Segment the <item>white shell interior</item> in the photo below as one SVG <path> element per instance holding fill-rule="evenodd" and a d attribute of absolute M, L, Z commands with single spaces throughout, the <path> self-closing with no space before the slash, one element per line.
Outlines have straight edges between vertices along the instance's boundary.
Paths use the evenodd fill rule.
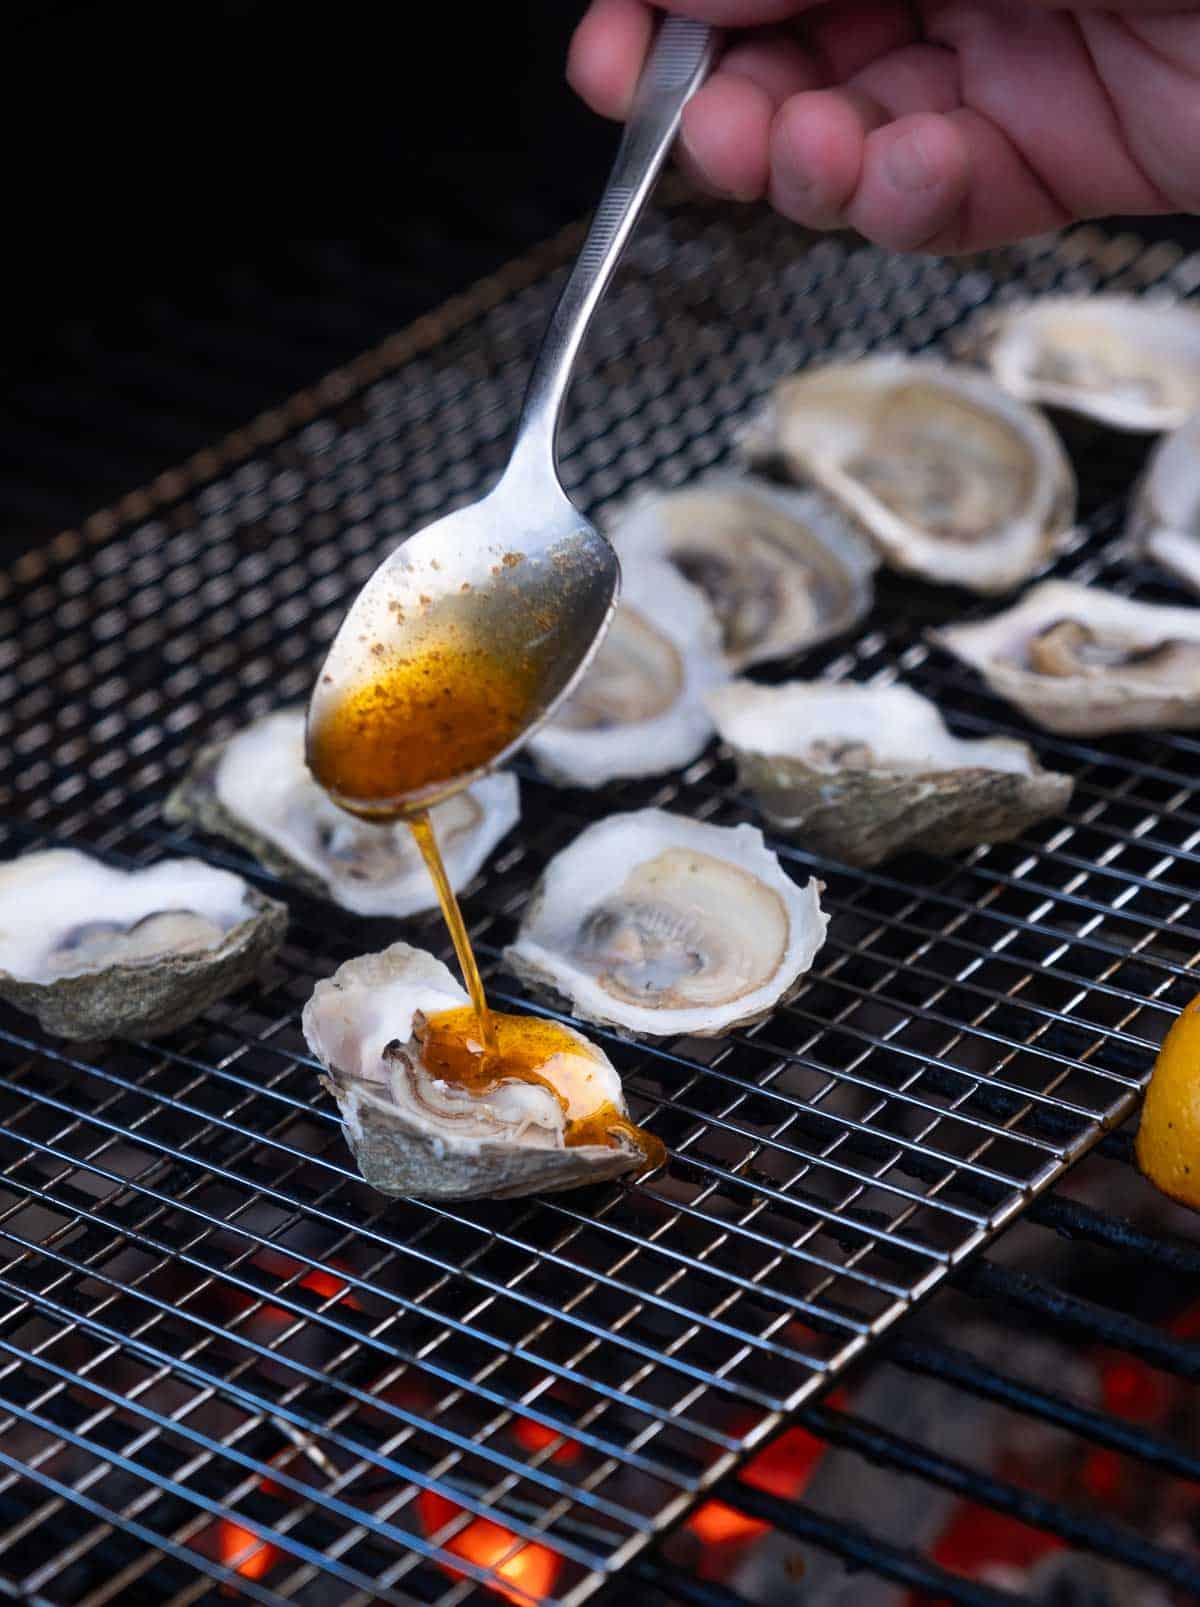
<path fill-rule="evenodd" d="M 217 929 L 210 947 L 218 948 L 225 935 L 253 913 L 247 884 L 234 874 L 193 859 L 167 860 L 141 870 L 121 871 L 74 849 L 55 849 L 26 855 L 0 866 L 0 969 L 22 980 L 45 982 L 105 968 L 59 948 L 70 932 L 101 921 L 129 927 L 159 912 L 187 910 L 208 919 Z M 162 955 L 139 955 L 137 963 L 149 963 Z"/>
<path fill-rule="evenodd" d="M 313 779 L 305 763 L 305 715 L 302 708 L 289 708 L 272 713 L 236 734 L 224 748 L 214 778 L 216 794 L 223 807 L 280 847 L 290 858 L 325 881 L 337 902 L 356 913 L 404 916 L 437 906 L 436 893 L 410 831 L 403 823 L 380 824 L 358 820 L 335 805 Z M 452 886 L 458 891 L 476 874 L 490 853 L 519 817 L 519 787 L 514 775 L 505 772 L 489 775 L 431 810 L 435 833 Z"/>
<path fill-rule="evenodd" d="M 581 688 L 572 696 L 556 720 L 539 731 L 529 744 L 530 753 L 556 777 L 580 786 L 595 787 L 614 779 L 662 774 L 690 763 L 710 741 L 713 725 L 704 700 L 706 693 L 729 676 L 721 655 L 721 631 L 704 595 L 666 562 L 641 559 L 623 564 L 621 601 L 609 633 L 585 675 Z M 644 718 L 575 728 L 571 725 L 572 707 L 588 695 L 588 682 L 627 675 L 635 655 L 624 639 L 625 623 L 631 611 L 637 615 L 636 629 L 656 633 L 662 650 L 672 657 L 679 690 L 669 706 Z"/>
<path fill-rule="evenodd" d="M 877 687 L 796 681 L 772 688 L 741 680 L 711 694 L 709 701 L 721 738 L 737 748 L 767 755 L 802 759 L 816 768 L 838 771 L 837 752 L 850 746 L 870 750 L 855 757 L 855 768 L 894 772 L 932 772 L 971 768 L 984 768 L 1030 775 L 1033 757 L 1026 746 L 1004 739 L 961 740 L 947 729 L 937 706 L 902 684 Z"/>
<path fill-rule="evenodd" d="M 871 578 L 879 563 L 873 549 L 832 502 L 822 494 L 777 487 L 748 476 L 716 472 L 677 491 L 642 493 L 614 520 L 609 534 L 627 572 L 636 563 L 673 560 L 674 555 L 714 546 L 727 552 L 731 564 L 744 569 L 757 561 L 782 579 L 776 599 L 778 612 L 758 642 L 728 656 L 733 670 L 811 646 L 846 628 L 871 605 Z M 830 613 L 828 573 L 840 571 L 845 595 L 839 608 Z"/>
<path fill-rule="evenodd" d="M 1097 588 L 1064 581 L 1046 581 L 1030 589 L 1017 605 L 984 621 L 946 627 L 932 634 L 966 662 L 982 670 L 992 664 L 1028 668 L 1027 643 L 1055 621 L 1070 619 L 1083 622 L 1099 635 L 1122 644 L 1135 651 L 1170 641 L 1200 642 L 1200 608 L 1175 608 L 1146 603 Z"/>
<path fill-rule="evenodd" d="M 1159 562 L 1200 591 L 1200 411 L 1156 445 L 1135 498 L 1135 517 L 1140 526 L 1146 551 Z"/>
<path fill-rule="evenodd" d="M 709 1033 L 767 1012 L 810 965 L 824 941 L 828 920 L 820 907 L 817 881 L 800 886 L 788 877 L 756 827 L 721 827 L 650 809 L 609 817 L 589 827 L 551 861 L 543 877 L 539 897 L 509 951 L 521 969 L 548 978 L 589 1019 L 615 1022 L 633 1031 L 661 1035 L 691 1032 Z M 614 995 L 599 976 L 581 967 L 574 957 L 589 916 L 603 906 L 620 905 L 623 888 L 672 850 L 693 851 L 701 862 L 708 856 L 745 873 L 748 888 L 762 888 L 764 901 L 782 921 L 783 940 L 764 973 L 738 983 L 729 996 L 682 1007 L 644 1006 Z M 750 898 L 742 909 L 730 900 L 715 913 L 706 897 L 692 901 L 687 886 L 673 888 L 675 910 L 693 914 L 696 923 L 712 927 L 716 947 L 754 953 L 761 948 L 760 913 Z"/>
<path fill-rule="evenodd" d="M 1006 393 L 984 373 L 934 360 L 888 355 L 814 369 L 780 384 L 768 406 L 765 423 L 750 432 L 752 452 L 780 450 L 805 469 L 868 529 L 893 562 L 945 583 L 956 583 L 983 591 L 1006 589 L 1027 576 L 1046 557 L 1048 528 L 1058 540 L 1066 531 L 1052 529 L 1061 519 L 1065 492 L 1074 486 L 1073 474 L 1059 438 L 1039 412 Z M 952 539 L 912 523 L 876 495 L 850 468 L 863 453 L 874 450 L 874 437 L 882 409 L 909 387 L 920 387 L 955 404 L 993 421 L 1008 436 L 1018 438 L 1030 457 L 1029 491 L 1021 507 L 998 528 L 968 540 Z M 961 481 L 963 467 L 948 440 L 945 460 L 949 471 Z M 1006 461 L 993 469 L 997 485 L 1011 478 Z"/>
<path fill-rule="evenodd" d="M 442 962 L 427 952 L 399 942 L 383 952 L 347 962 L 333 976 L 318 983 L 302 1014 L 302 1027 L 309 1046 L 323 1064 L 390 1096 L 409 1120 L 441 1136 L 448 1145 L 473 1145 L 484 1139 L 549 1147 L 562 1147 L 566 1122 L 587 1117 L 608 1102 L 624 1113 L 626 1108 L 619 1075 L 601 1051 L 573 1028 L 562 1028 L 579 1041 L 579 1054 L 557 1053 L 541 1069 L 565 1098 L 567 1110 L 545 1087 L 514 1080 L 500 1083 L 481 1095 L 429 1075 L 421 1065 L 413 1027 L 417 1011 L 427 1016 L 468 1004 L 467 994 Z M 412 1072 L 402 1068 L 384 1050 L 397 1043 L 405 1050 Z"/>
<path fill-rule="evenodd" d="M 1081 297 L 1046 297 L 998 315 L 988 355 L 992 371 L 1000 385 L 1017 397 L 1077 411 L 1118 428 L 1149 431 L 1173 428 L 1200 404 L 1200 309 L 1185 304 L 1114 295 Z"/>

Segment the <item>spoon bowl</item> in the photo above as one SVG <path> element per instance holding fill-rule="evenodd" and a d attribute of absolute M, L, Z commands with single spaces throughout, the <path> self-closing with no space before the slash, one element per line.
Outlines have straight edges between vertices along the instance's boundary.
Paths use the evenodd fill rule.
<path fill-rule="evenodd" d="M 334 639 L 310 701 L 308 724 L 309 763 L 334 800 L 360 815 L 397 815 L 429 807 L 504 762 L 553 713 L 579 680 L 601 642 L 619 595 L 620 567 L 611 544 L 582 516 L 552 479 L 524 475 L 518 459 L 489 495 L 417 532 L 384 560 L 355 602 Z M 394 732 L 408 732 L 402 752 L 391 752 Z"/>

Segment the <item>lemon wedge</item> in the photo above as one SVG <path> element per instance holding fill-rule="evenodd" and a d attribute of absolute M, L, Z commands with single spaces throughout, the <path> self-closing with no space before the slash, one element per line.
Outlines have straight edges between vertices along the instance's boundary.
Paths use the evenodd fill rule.
<path fill-rule="evenodd" d="M 1137 1161 L 1146 1177 L 1168 1196 L 1194 1209 L 1200 1209 L 1200 995 L 1186 1006 L 1163 1041 L 1146 1095 L 1136 1145 Z"/>

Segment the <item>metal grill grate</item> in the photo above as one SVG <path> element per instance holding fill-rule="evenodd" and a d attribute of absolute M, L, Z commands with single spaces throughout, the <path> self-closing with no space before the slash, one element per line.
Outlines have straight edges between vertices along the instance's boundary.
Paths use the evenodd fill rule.
<path fill-rule="evenodd" d="M 213 1007 L 199 1023 L 156 1045 L 62 1047 L 6 1011 L 0 1033 L 0 1570 L 34 1601 L 197 1602 L 233 1577 L 247 1600 L 299 1603 L 460 1602 L 482 1581 L 578 1603 L 623 1567 L 1130 1111 L 1170 1014 L 1193 992 L 1200 928 L 1192 903 L 1200 819 L 1193 787 L 1197 740 L 1160 733 L 1096 743 L 1037 736 L 1042 759 L 1077 776 L 1073 811 L 1014 844 L 852 873 L 783 844 L 784 863 L 827 880 L 831 935 L 805 991 L 760 1028 L 713 1042 L 607 1043 L 634 1109 L 671 1147 L 671 1164 L 644 1184 L 549 1200 L 463 1206 L 384 1204 L 357 1180 L 297 1027 L 314 979 L 395 935 L 395 924 L 353 917 L 290 889 L 291 938 L 268 982 Z M 228 444 L 0 576 L 0 792 L 4 853 L 75 840 L 125 865 L 183 848 L 273 883 L 225 847 L 168 830 L 160 803 L 196 745 L 307 691 L 314 668 L 351 595 L 398 535 L 475 496 L 501 465 L 525 367 L 557 288 L 569 240 L 476 292 Z M 996 297 L 1102 284 L 1188 295 L 1200 282 L 1200 258 L 1088 230 L 954 266 L 827 240 L 798 250 L 794 232 L 759 213 L 740 219 L 691 203 L 663 208 L 644 225 L 592 343 L 563 439 L 565 482 L 593 509 L 646 479 L 675 485 L 726 455 L 744 413 L 778 376 L 821 355 L 950 343 L 974 309 Z M 494 997 L 519 1002 L 495 960 L 542 865 L 599 811 L 660 805 L 726 824 L 749 818 L 726 761 L 711 753 L 681 775 L 589 795 L 552 789 L 522 766 L 524 819 L 464 901 Z M 921 625 L 965 612 L 965 600 L 886 577 L 863 638 L 807 655 L 805 674 L 912 681 L 966 734 L 1017 729 L 1016 716 L 920 641 Z M 1083 449 L 1086 526 L 1058 570 L 1155 596 L 1164 586 L 1121 551 L 1119 508 L 1140 448 L 1108 439 Z M 433 916 L 404 923 L 414 941 L 445 950 Z M 504 1526 L 472 1552 L 480 1517 Z"/>

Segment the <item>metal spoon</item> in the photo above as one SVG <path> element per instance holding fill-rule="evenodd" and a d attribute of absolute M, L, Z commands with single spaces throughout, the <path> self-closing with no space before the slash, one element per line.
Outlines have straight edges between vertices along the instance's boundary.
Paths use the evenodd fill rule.
<path fill-rule="evenodd" d="M 609 181 L 548 328 L 530 379 L 510 461 L 496 487 L 477 503 L 448 515 L 408 539 L 381 564 L 359 595 L 333 641 L 310 701 L 308 720 L 308 760 L 319 781 L 345 806 L 366 814 L 406 814 L 456 792 L 508 757 L 548 718 L 576 684 L 603 638 L 619 595 L 619 564 L 610 543 L 576 510 L 557 479 L 556 438 L 561 409 L 581 342 L 674 138 L 683 107 L 707 75 L 717 46 L 714 29 L 670 16 L 662 22 L 642 75 Z M 389 727 L 388 742 L 405 744 L 410 759 L 401 785 L 367 763 L 339 764 L 329 734 L 351 699 Z M 429 719 L 414 720 L 411 684 L 402 699 L 392 697 L 410 669 L 423 675 L 426 716 L 440 696 L 444 730 L 458 718 L 461 737 L 442 748 L 429 738 Z M 494 683 L 504 689 L 490 700 L 459 697 L 460 682 L 475 690 Z"/>

